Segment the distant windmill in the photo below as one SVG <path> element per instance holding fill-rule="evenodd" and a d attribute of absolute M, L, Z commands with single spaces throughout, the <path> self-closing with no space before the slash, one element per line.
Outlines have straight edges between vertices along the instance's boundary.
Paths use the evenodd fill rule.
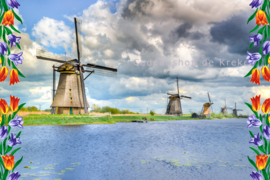
<path fill-rule="evenodd" d="M 186 98 L 191 99 L 191 97 L 181 95 L 180 97 L 179 90 L 178 81 L 178 77 L 176 78 L 177 80 L 177 86 L 178 94 L 174 94 L 168 93 L 166 94 L 171 96 L 167 97 L 169 98 L 169 103 L 167 105 L 167 109 L 165 114 L 170 115 L 174 115 L 183 116 L 182 108 L 181 104 L 181 100 L 180 99 Z"/>
<path fill-rule="evenodd" d="M 211 102 L 210 96 L 208 91 L 208 96 L 209 102 L 203 104 L 203 105 L 202 109 L 201 114 L 211 116 L 211 112 L 213 112 L 212 106 L 213 102 Z"/>
<path fill-rule="evenodd" d="M 223 114 L 227 114 L 228 112 L 227 111 L 228 109 L 232 110 L 232 107 L 226 107 L 226 98 L 225 100 L 225 106 L 223 107 L 221 107 L 221 111 Z"/>
<path fill-rule="evenodd" d="M 237 111 L 244 111 L 241 109 L 236 109 L 236 102 L 235 104 L 235 109 L 233 109 L 233 114 L 236 118 L 238 116 L 237 113 Z"/>

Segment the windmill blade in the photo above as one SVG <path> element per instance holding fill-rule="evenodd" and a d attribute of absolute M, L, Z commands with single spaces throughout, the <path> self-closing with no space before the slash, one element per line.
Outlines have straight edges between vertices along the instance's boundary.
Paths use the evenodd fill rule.
<path fill-rule="evenodd" d="M 75 31 L 76 42 L 77 50 L 77 54 L 79 62 L 80 64 L 80 59 L 82 56 L 82 47 L 81 40 L 82 42 L 81 26 L 82 21 L 79 19 L 75 17 L 74 16 Z"/>
<path fill-rule="evenodd" d="M 111 77 L 117 77 L 117 72 L 108 71 L 104 70 L 91 68 L 86 68 L 88 69 L 83 71 L 85 72 L 89 72 L 94 71 L 94 73 L 92 74 L 97 75 Z"/>
<path fill-rule="evenodd" d="M 179 97 L 182 97 L 190 99 L 192 98 L 187 96 L 182 95 Z"/>
<path fill-rule="evenodd" d="M 66 63 L 74 65 L 75 66 L 79 64 L 77 63 L 71 63 L 67 62 L 64 60 L 62 60 L 66 58 L 61 55 L 56 54 L 48 52 L 45 51 L 40 49 L 36 49 L 36 57 L 39 59 L 51 61 L 59 63 Z"/>
<path fill-rule="evenodd" d="M 208 96 L 210 104 L 211 102 L 210 96 L 208 91 Z"/>
<path fill-rule="evenodd" d="M 91 68 L 103 70 L 115 72 L 117 72 L 117 69 L 115 68 L 108 67 L 94 64 L 88 63 L 85 65 L 86 64 L 82 65 L 88 68 Z"/>
<path fill-rule="evenodd" d="M 235 109 L 238 111 L 244 111 L 241 109 Z"/>
<path fill-rule="evenodd" d="M 178 94 L 174 94 L 168 93 L 166 94 L 169 95 L 178 96 Z"/>
<path fill-rule="evenodd" d="M 177 84 L 178 96 L 180 96 L 179 93 L 179 89 L 178 80 L 178 76 L 177 78 Z"/>

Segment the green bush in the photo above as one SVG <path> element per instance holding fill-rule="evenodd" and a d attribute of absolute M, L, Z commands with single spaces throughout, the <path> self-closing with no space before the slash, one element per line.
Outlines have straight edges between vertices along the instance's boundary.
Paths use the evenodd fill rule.
<path fill-rule="evenodd" d="M 153 117 L 155 114 L 156 113 L 152 110 L 150 110 L 150 113 Z"/>

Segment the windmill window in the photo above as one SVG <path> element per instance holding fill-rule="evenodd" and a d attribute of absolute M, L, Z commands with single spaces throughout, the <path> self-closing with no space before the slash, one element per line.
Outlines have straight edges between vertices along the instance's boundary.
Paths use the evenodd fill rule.
<path fill-rule="evenodd" d="M 71 93 L 71 89 L 69 89 L 69 93 Z"/>
<path fill-rule="evenodd" d="M 72 101 L 72 96 L 70 99 L 71 103 Z"/>

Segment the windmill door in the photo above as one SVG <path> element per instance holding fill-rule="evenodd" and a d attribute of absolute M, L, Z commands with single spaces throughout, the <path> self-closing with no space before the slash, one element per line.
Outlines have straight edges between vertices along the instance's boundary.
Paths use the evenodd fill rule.
<path fill-rule="evenodd" d="M 70 107 L 70 115 L 74 114 L 73 113 L 73 109 L 74 108 Z"/>

